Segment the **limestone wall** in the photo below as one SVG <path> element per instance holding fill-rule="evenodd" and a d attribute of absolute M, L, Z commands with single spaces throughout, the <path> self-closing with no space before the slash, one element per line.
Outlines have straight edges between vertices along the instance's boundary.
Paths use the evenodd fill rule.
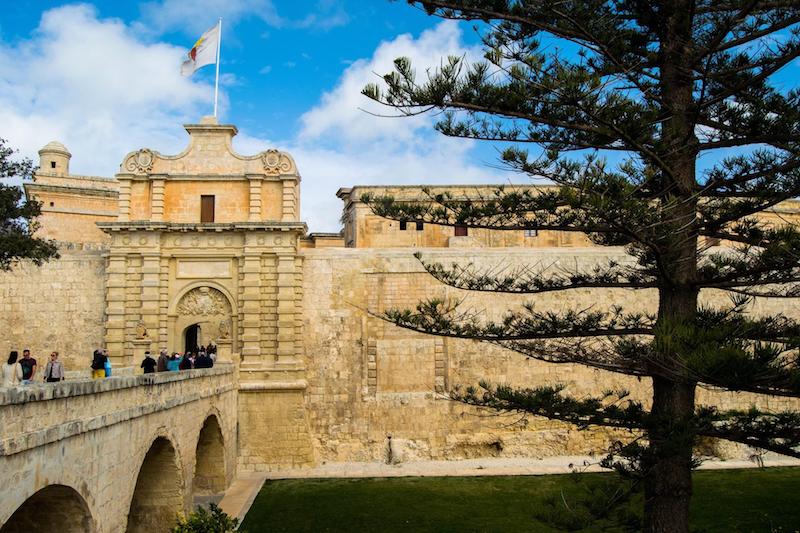
<path fill-rule="evenodd" d="M 452 459 L 485 456 L 545 456 L 600 451 L 611 433 L 604 431 L 579 432 L 572 427 L 542 419 L 484 413 L 444 399 L 441 393 L 458 384 L 472 385 L 483 379 L 525 387 L 564 382 L 572 393 L 593 393 L 612 388 L 626 388 L 645 401 L 649 395 L 649 382 L 573 365 L 558 365 L 529 360 L 520 355 L 483 343 L 415 334 L 368 315 L 390 307 L 412 308 L 420 299 L 443 295 L 464 299 L 462 307 L 486 311 L 485 317 L 498 317 L 507 309 L 532 298 L 470 293 L 442 286 L 426 273 L 409 250 L 304 249 L 304 334 L 308 372 L 307 408 L 316 461 L 371 461 L 425 459 Z M 620 249 L 587 249 L 423 250 L 424 257 L 446 263 L 455 261 L 487 266 L 497 265 L 584 266 L 613 259 L 624 259 Z M 618 303 L 630 310 L 654 310 L 655 291 L 576 290 L 568 292 L 556 292 L 534 297 L 538 309 L 605 308 Z M 755 403 L 767 408 L 786 408 L 788 400 L 729 393 L 715 395 L 701 389 L 698 402 L 743 407 Z M 793 316 L 800 315 L 795 304 L 761 299 L 753 310 L 759 313 L 784 311 Z M 728 302 L 724 293 L 703 295 L 706 301 L 721 304 Z"/>
<path fill-rule="evenodd" d="M 63 244 L 60 249 L 61 257 L 39 267 L 25 261 L 9 272 L 0 272 L 0 355 L 4 363 L 10 349 L 21 351 L 30 348 L 42 371 L 51 351 L 57 350 L 68 371 L 85 369 L 89 367 L 93 350 L 103 346 L 103 332 L 105 317 L 105 302 L 104 291 L 105 261 L 102 247 L 98 245 Z"/>

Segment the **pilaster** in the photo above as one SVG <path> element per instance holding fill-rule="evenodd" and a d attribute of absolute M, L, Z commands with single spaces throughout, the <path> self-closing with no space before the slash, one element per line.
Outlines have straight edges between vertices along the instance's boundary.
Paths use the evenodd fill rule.
<path fill-rule="evenodd" d="M 125 296 L 126 257 L 122 255 L 111 255 L 108 260 L 107 272 L 106 311 L 107 319 L 105 341 L 114 365 L 122 365 L 124 357 L 125 339 L 124 333 L 125 329 Z"/>
<path fill-rule="evenodd" d="M 247 176 L 249 183 L 249 216 L 248 220 L 251 222 L 255 222 L 259 221 L 261 217 L 262 197 L 262 178 L 259 176 Z"/>
<path fill-rule="evenodd" d="M 119 201 L 119 213 L 116 221 L 124 222 L 130 220 L 130 201 L 131 181 L 128 179 L 120 179 L 118 203 Z"/>
<path fill-rule="evenodd" d="M 165 180 L 162 178 L 153 178 L 151 182 L 151 220 L 158 222 L 163 221 L 164 207 L 164 200 Z"/>
<path fill-rule="evenodd" d="M 282 221 L 298 221 L 297 210 L 297 198 L 295 184 L 295 180 L 284 179 L 282 182 Z"/>
<path fill-rule="evenodd" d="M 241 342 L 242 348 L 242 357 L 244 365 L 263 362 L 260 347 L 260 306 L 261 302 L 260 255 L 257 251 L 249 251 L 243 255 L 241 270 L 242 274 L 241 285 L 241 312 L 240 319 L 242 326 Z"/>

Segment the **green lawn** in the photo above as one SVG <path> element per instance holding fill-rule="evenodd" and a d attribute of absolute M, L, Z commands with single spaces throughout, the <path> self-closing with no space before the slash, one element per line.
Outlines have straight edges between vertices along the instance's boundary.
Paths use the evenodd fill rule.
<path fill-rule="evenodd" d="M 357 532 L 361 531 L 390 532 L 398 531 L 411 532 L 533 531 L 538 532 L 559 531 L 537 519 L 543 515 L 547 500 L 561 502 L 562 490 L 568 504 L 575 493 L 586 494 L 585 489 L 575 483 L 574 476 L 551 476 L 504 477 L 295 480 L 269 481 L 263 487 L 246 517 L 241 529 L 249 533 L 266 532 Z M 764 470 L 701 471 L 695 473 L 694 495 L 691 512 L 693 528 L 697 531 L 731 532 L 770 531 L 792 532 L 800 530 L 800 468 L 773 468 Z M 585 474 L 580 478 L 594 487 L 613 474 Z M 598 525 L 582 531 L 600 530 Z"/>

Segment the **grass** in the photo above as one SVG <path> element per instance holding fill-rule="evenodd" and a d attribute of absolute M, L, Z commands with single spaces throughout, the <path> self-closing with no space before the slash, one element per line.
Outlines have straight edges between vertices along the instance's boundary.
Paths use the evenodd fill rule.
<path fill-rule="evenodd" d="M 448 532 L 471 532 L 560 531 L 540 520 L 549 500 L 555 501 L 562 510 L 562 490 L 568 503 L 573 495 L 585 493 L 581 483 L 597 486 L 611 479 L 612 474 L 585 474 L 581 476 L 541 476 L 438 478 L 343 479 L 267 481 L 263 486 L 240 529 L 248 533 L 271 532 Z M 800 468 L 771 468 L 762 470 L 699 471 L 695 473 L 691 517 L 693 530 L 700 532 L 792 532 L 800 530 Z M 580 531 L 599 531 L 598 524 Z M 580 477 L 581 484 L 576 484 L 575 477 Z"/>

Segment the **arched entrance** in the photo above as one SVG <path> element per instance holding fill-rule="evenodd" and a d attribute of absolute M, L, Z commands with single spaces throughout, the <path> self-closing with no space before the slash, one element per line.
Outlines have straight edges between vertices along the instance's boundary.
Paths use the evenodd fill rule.
<path fill-rule="evenodd" d="M 184 333 L 184 352 L 197 352 L 202 340 L 201 335 L 201 328 L 200 324 L 194 324 L 187 327 Z"/>
<path fill-rule="evenodd" d="M 226 475 L 224 443 L 222 433 L 217 417 L 213 415 L 206 419 L 199 434 L 196 451 L 196 457 L 195 472 L 193 484 L 193 495 L 195 504 L 205 504 L 211 502 L 217 503 L 221 499 L 226 488 Z"/>
<path fill-rule="evenodd" d="M 86 502 L 80 494 L 70 487 L 62 485 L 51 485 L 38 491 L 26 500 L 0 529 L 0 533 L 26 533 L 43 531 L 56 531 L 66 533 L 95 532 L 95 526 Z"/>
<path fill-rule="evenodd" d="M 159 437 L 154 441 L 146 455 L 139 472 L 128 516 L 127 529 L 128 533 L 147 533 L 168 532 L 175 525 L 177 514 L 184 510 L 181 472 L 178 466 L 177 455 L 173 446 L 167 438 Z"/>
<path fill-rule="evenodd" d="M 208 345 L 212 340 L 216 345 L 221 340 L 230 340 L 235 341 L 235 316 L 232 311 L 232 303 L 221 290 L 211 286 L 199 285 L 182 294 L 172 308 L 169 320 L 169 336 L 168 341 L 169 349 L 175 351 L 195 351 L 199 345 Z"/>

